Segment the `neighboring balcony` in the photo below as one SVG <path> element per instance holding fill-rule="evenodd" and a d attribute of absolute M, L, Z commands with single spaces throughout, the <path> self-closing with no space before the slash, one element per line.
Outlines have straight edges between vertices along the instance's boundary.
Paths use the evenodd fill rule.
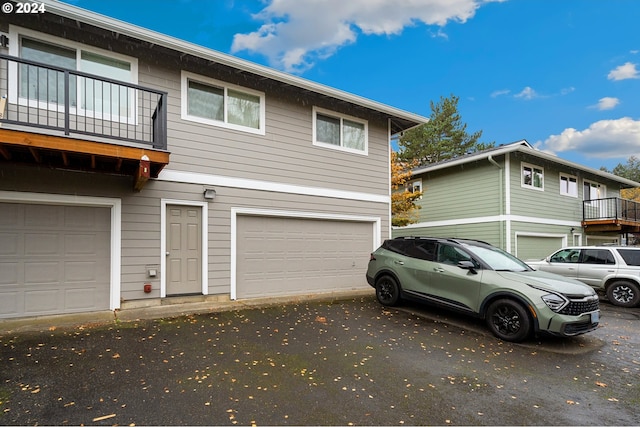
<path fill-rule="evenodd" d="M 616 231 L 622 234 L 627 233 L 636 233 L 640 232 L 640 203 L 630 200 L 618 198 L 603 198 L 605 199 L 583 200 L 583 217 L 582 226 L 589 232 L 607 232 Z"/>
<path fill-rule="evenodd" d="M 0 161 L 67 169 L 132 176 L 134 189 L 140 191 L 149 178 L 156 177 L 169 162 L 167 147 L 167 93 L 153 89 L 6 55 L 0 53 Z"/>

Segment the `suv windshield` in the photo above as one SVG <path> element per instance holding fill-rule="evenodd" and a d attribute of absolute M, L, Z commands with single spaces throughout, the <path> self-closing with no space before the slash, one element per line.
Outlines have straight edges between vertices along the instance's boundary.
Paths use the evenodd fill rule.
<path fill-rule="evenodd" d="M 528 271 L 532 270 L 528 265 L 510 254 L 495 247 L 478 246 L 469 244 L 464 244 L 465 248 L 471 252 L 479 258 L 491 268 L 498 271 Z"/>

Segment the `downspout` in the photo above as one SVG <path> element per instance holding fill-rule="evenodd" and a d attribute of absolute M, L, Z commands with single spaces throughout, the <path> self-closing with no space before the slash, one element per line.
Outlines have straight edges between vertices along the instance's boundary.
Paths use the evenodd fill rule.
<path fill-rule="evenodd" d="M 503 195 L 503 169 L 493 158 L 490 154 L 487 159 L 488 161 L 499 169 L 499 218 L 504 214 Z M 501 221 L 499 221 L 500 227 L 499 226 L 500 234 L 500 247 L 510 253 L 510 248 L 505 248 L 504 235 L 504 229 L 503 225 Z"/>

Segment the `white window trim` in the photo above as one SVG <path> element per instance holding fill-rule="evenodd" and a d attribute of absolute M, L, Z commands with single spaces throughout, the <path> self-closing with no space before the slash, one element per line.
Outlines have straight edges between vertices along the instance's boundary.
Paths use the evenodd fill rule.
<path fill-rule="evenodd" d="M 181 73 L 181 118 L 188 121 L 251 133 L 262 135 L 266 134 L 265 120 L 266 114 L 265 97 L 264 93 L 211 78 L 182 70 Z M 216 86 L 224 89 L 225 106 L 224 121 L 219 121 L 191 115 L 188 112 L 188 85 L 189 79 L 201 83 Z M 227 93 L 229 89 L 260 97 L 260 128 L 254 128 L 228 123 L 226 117 L 227 113 L 226 109 L 227 103 Z"/>
<path fill-rule="evenodd" d="M 598 199 L 586 199 L 584 193 L 584 185 L 588 183 L 591 187 L 591 184 L 596 184 L 601 191 L 601 196 L 600 194 L 599 199 L 602 199 L 607 198 L 607 190 L 606 185 L 603 184 L 596 181 L 586 180 L 588 179 L 583 179 L 583 187 L 582 185 L 583 191 L 583 201 L 596 200 Z"/>
<path fill-rule="evenodd" d="M 544 168 L 540 166 L 535 165 L 523 162 L 521 164 L 520 173 L 521 183 L 521 187 L 538 191 L 544 191 L 545 181 L 545 175 Z M 524 179 L 524 168 L 527 167 L 532 169 L 538 169 L 542 171 L 542 187 L 535 187 L 532 182 L 532 185 L 525 184 Z"/>
<path fill-rule="evenodd" d="M 313 145 L 320 147 L 362 155 L 368 156 L 368 121 L 362 119 L 328 110 L 319 107 L 313 106 L 312 111 L 312 131 Z M 340 146 L 317 141 L 317 113 L 340 119 L 340 142 L 343 143 L 342 132 L 342 123 L 344 119 L 365 125 L 364 126 L 364 133 L 365 137 L 364 146 L 364 150 L 359 150 L 346 147 L 340 145 Z"/>
<path fill-rule="evenodd" d="M 408 182 L 407 185 L 407 191 L 410 191 L 410 187 L 413 188 L 413 186 L 417 183 L 419 184 L 420 190 L 418 191 L 423 191 L 423 187 L 422 178 L 418 178 L 420 179 L 415 179 Z M 420 196 L 419 199 L 422 199 L 422 196 Z"/>
<path fill-rule="evenodd" d="M 138 85 L 138 62 L 137 58 L 102 49 L 32 30 L 13 25 L 9 25 L 9 37 L 12 42 L 9 45 L 9 55 L 17 57 L 20 57 L 20 37 L 25 36 L 44 43 L 52 44 L 75 50 L 77 63 L 76 70 L 82 72 L 80 68 L 82 51 L 116 59 L 130 64 L 131 68 L 131 76 L 132 80 L 126 83 Z M 19 87 L 17 67 L 17 63 L 13 62 L 9 64 L 9 81 L 13 84 L 9 91 L 9 103 L 13 104 L 28 105 L 36 107 L 33 102 L 38 102 L 37 108 L 46 109 L 56 111 L 64 111 L 64 107 L 59 105 L 35 101 L 25 98 L 19 97 Z M 96 118 L 117 122 L 128 122 L 131 124 L 137 124 L 138 119 L 135 113 L 137 109 L 135 104 L 132 109 L 133 116 L 128 118 L 124 117 L 106 115 Z M 82 115 L 91 116 L 91 113 L 84 109 L 80 109 Z M 70 113 L 75 115 L 78 107 L 72 107 Z M 134 96 L 133 102 L 137 105 L 137 100 Z"/>
<path fill-rule="evenodd" d="M 578 198 L 579 194 L 579 181 L 577 177 L 577 176 L 572 175 L 564 173 L 560 173 L 559 175 L 560 191 L 560 195 L 569 197 Z M 572 194 L 567 192 L 566 193 L 562 191 L 562 178 L 573 179 L 575 180 L 576 188 L 576 194 Z"/>

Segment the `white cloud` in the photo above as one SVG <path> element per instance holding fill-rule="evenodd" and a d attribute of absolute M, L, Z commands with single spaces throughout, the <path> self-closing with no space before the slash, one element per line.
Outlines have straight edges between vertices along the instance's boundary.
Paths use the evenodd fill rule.
<path fill-rule="evenodd" d="M 580 131 L 573 128 L 567 128 L 559 135 L 552 135 L 541 144 L 539 148 L 553 152 L 577 151 L 589 157 L 612 158 L 629 157 L 633 155 L 640 156 L 640 121 L 627 117 L 614 120 L 604 120 L 593 123 L 586 129 Z"/>
<path fill-rule="evenodd" d="M 615 108 L 618 104 L 619 106 L 620 101 L 618 98 L 612 97 L 604 97 L 600 99 L 599 99 L 598 103 L 590 108 L 595 108 L 602 111 L 603 110 L 609 110 Z"/>
<path fill-rule="evenodd" d="M 535 90 L 528 86 L 527 86 L 519 93 L 514 95 L 515 98 L 522 98 L 526 100 L 530 100 L 539 97 Z"/>
<path fill-rule="evenodd" d="M 490 97 L 494 98 L 505 95 L 508 95 L 511 91 L 508 89 L 504 89 L 502 90 L 497 90 L 491 93 Z"/>
<path fill-rule="evenodd" d="M 632 62 L 628 62 L 623 65 L 617 67 L 608 74 L 608 79 L 616 81 L 620 80 L 631 79 L 635 79 L 640 78 L 640 74 L 636 68 L 636 64 L 630 63 Z"/>
<path fill-rule="evenodd" d="M 462 23 L 473 17 L 477 9 L 484 3 L 501 0 L 337 0 L 311 1 L 288 0 L 271 0 L 269 5 L 253 17 L 265 23 L 257 31 L 246 34 L 235 34 L 231 50 L 233 54 L 245 50 L 259 53 L 268 57 L 272 65 L 290 72 L 301 72 L 313 66 L 315 61 L 332 55 L 339 47 L 355 42 L 359 34 L 388 36 L 400 34 L 404 28 L 420 23 L 442 27 L 451 21 Z M 439 29 L 437 35 L 442 37 L 442 33 Z"/>

